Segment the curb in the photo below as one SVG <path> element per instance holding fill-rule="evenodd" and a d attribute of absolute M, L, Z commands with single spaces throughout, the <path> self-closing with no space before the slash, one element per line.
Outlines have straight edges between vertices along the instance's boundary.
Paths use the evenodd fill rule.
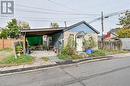
<path fill-rule="evenodd" d="M 0 71 L 0 74 L 6 74 L 18 72 L 27 71 L 31 70 L 44 68 L 57 66 L 61 65 L 65 65 L 69 64 L 67 65 L 72 64 L 83 62 L 87 61 L 86 62 L 88 63 L 93 62 L 106 60 L 110 60 L 110 58 L 108 58 L 113 56 L 107 56 L 105 57 L 99 58 L 99 57 L 92 59 L 87 59 L 89 58 L 85 59 L 87 58 L 81 60 L 75 61 L 70 60 L 62 62 L 56 62 L 56 64 L 46 65 L 37 66 L 24 68 L 13 69 L 11 70 Z"/>

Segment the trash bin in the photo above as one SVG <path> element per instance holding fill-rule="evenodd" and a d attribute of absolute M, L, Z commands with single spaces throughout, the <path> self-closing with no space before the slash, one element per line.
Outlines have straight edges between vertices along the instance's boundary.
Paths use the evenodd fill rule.
<path fill-rule="evenodd" d="M 95 50 L 90 49 L 86 50 L 87 55 L 88 54 L 91 54 L 95 52 L 93 51 Z"/>

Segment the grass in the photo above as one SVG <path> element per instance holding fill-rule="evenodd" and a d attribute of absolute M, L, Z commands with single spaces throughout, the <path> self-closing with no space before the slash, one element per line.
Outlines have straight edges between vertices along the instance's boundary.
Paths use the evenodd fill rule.
<path fill-rule="evenodd" d="M 96 52 L 95 50 L 93 54 L 90 54 L 87 56 L 92 57 L 99 57 L 109 55 L 117 54 L 124 53 L 128 53 L 128 51 L 124 51 L 116 50 L 96 50 Z"/>
<path fill-rule="evenodd" d="M 71 60 L 71 57 L 69 55 L 65 54 L 61 54 L 57 56 L 60 58 L 58 59 L 67 60 Z"/>
<path fill-rule="evenodd" d="M 10 48 L 6 48 L 4 49 L 0 49 L 0 51 L 5 51 L 10 52 L 14 50 Z"/>
<path fill-rule="evenodd" d="M 32 64 L 34 60 L 34 58 L 30 56 L 26 55 L 23 55 L 17 58 L 13 57 L 15 56 L 10 56 L 6 58 L 1 61 L 0 62 L 0 66 L 3 67 L 8 66 L 17 65 L 28 64 Z"/>
<path fill-rule="evenodd" d="M 72 56 L 65 54 L 62 54 L 58 55 L 59 59 L 64 60 L 74 60 L 83 59 L 83 57 L 79 55 L 75 54 L 71 55 Z"/>
<path fill-rule="evenodd" d="M 128 53 L 128 51 L 118 50 L 103 50 L 106 54 L 107 55 L 117 54 L 124 53 Z"/>
<path fill-rule="evenodd" d="M 97 57 L 102 56 L 106 56 L 106 53 L 102 50 L 95 50 L 97 51 L 93 51 L 95 52 L 91 54 L 88 54 L 89 57 Z"/>

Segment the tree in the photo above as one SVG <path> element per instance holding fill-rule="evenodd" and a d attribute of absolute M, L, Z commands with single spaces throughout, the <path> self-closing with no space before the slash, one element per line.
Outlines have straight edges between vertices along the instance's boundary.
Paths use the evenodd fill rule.
<path fill-rule="evenodd" d="M 130 38 L 130 29 L 120 29 L 117 33 L 119 38 Z"/>
<path fill-rule="evenodd" d="M 127 10 L 124 16 L 119 18 L 120 21 L 119 22 L 120 26 L 121 25 L 123 26 L 118 30 L 117 34 L 119 38 L 130 38 L 130 12 L 128 11 Z"/>
<path fill-rule="evenodd" d="M 60 28 L 59 27 L 59 24 L 57 23 L 51 23 L 51 28 L 56 29 Z"/>
<path fill-rule="evenodd" d="M 15 19 L 11 19 L 13 20 L 9 21 L 7 26 L 6 26 L 8 30 L 8 36 L 11 38 L 18 38 L 18 37 L 20 33 L 20 28 L 17 23 L 17 20 Z"/>
<path fill-rule="evenodd" d="M 29 23 L 24 21 L 20 21 L 19 20 L 18 25 L 20 28 L 21 29 L 30 29 Z"/>
<path fill-rule="evenodd" d="M 120 22 L 118 23 L 123 26 L 123 28 L 127 29 L 130 28 L 130 12 L 128 11 L 127 10 L 124 16 L 119 18 Z"/>
<path fill-rule="evenodd" d="M 6 28 L 4 29 L 2 29 L 0 33 L 0 38 L 2 38 L 7 39 L 8 37 L 8 29 Z"/>

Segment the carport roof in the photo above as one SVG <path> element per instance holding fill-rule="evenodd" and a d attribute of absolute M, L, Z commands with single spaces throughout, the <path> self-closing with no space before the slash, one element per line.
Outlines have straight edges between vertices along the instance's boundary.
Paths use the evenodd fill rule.
<path fill-rule="evenodd" d="M 26 34 L 26 36 L 41 35 L 50 35 L 63 31 L 63 29 L 65 28 L 61 27 L 56 29 L 50 28 L 43 28 L 29 29 L 25 29 L 21 30 L 22 35 L 23 34 Z"/>

